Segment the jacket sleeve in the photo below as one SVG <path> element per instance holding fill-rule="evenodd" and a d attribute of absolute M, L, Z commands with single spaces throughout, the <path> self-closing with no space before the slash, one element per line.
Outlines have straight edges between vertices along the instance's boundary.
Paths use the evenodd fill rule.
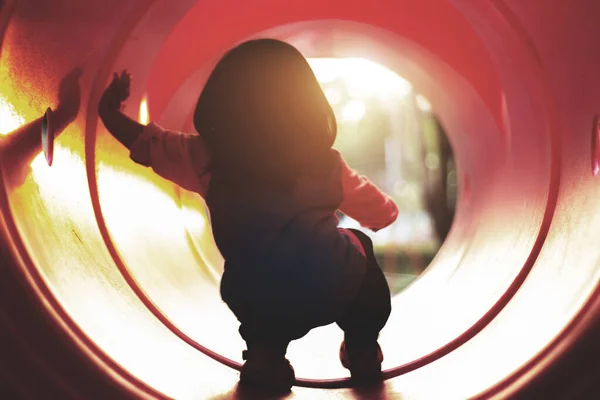
<path fill-rule="evenodd" d="M 382 229 L 392 224 L 396 219 L 398 215 L 398 209 L 391 197 L 384 193 L 371 182 L 367 177 L 360 175 L 349 167 L 342 157 L 342 182 L 344 199 L 340 207 L 340 211 L 357 221 L 365 228 L 375 231 Z"/>
<path fill-rule="evenodd" d="M 166 130 L 157 124 L 151 122 L 136 139 L 130 148 L 130 158 L 137 163 L 151 168 L 160 176 L 188 190 L 196 192 L 205 197 L 210 177 L 209 171 L 210 155 L 202 139 L 199 135 Z"/>

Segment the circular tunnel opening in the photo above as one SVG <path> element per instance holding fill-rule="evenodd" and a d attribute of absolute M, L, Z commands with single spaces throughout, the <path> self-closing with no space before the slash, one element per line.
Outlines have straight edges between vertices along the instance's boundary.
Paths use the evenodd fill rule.
<path fill-rule="evenodd" d="M 338 136 L 334 147 L 341 152 L 348 164 L 358 172 L 366 176 L 394 199 L 400 210 L 399 218 L 390 226 L 378 232 L 371 232 L 363 228 L 351 218 L 340 213 L 340 227 L 359 229 L 370 235 L 374 242 L 376 255 L 388 281 L 393 296 L 402 291 L 427 268 L 450 231 L 457 198 L 456 168 L 450 143 L 429 101 L 422 95 L 414 91 L 412 84 L 387 67 L 363 58 L 308 58 L 310 63 L 336 115 L 338 126 Z"/>

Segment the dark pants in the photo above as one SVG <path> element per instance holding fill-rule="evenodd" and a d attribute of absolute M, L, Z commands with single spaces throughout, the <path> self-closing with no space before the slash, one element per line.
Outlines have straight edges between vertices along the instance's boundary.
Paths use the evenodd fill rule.
<path fill-rule="evenodd" d="M 340 318 L 327 318 L 327 316 L 309 321 L 305 321 L 294 315 L 290 315 L 284 319 L 274 319 L 264 315 L 259 315 L 241 304 L 228 304 L 240 322 L 240 334 L 250 348 L 253 344 L 266 345 L 279 347 L 285 353 L 289 342 L 303 337 L 314 328 L 336 322 L 345 334 L 345 342 L 350 346 L 358 346 L 373 343 L 377 340 L 380 330 L 385 326 L 391 311 L 391 295 L 386 279 L 375 258 L 372 242 L 368 236 L 358 230 L 352 230 L 360 240 L 365 250 L 367 258 L 366 272 L 362 284 L 356 297 L 349 307 Z"/>

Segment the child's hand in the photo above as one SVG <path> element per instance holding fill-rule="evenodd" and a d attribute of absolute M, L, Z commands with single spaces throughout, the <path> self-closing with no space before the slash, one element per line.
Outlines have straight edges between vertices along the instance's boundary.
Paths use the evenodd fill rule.
<path fill-rule="evenodd" d="M 101 101 L 108 107 L 114 109 L 121 109 L 121 103 L 129 97 L 130 93 L 131 79 L 132 81 L 131 75 L 124 69 L 119 76 L 118 72 L 113 74 L 113 79 L 103 94 Z"/>

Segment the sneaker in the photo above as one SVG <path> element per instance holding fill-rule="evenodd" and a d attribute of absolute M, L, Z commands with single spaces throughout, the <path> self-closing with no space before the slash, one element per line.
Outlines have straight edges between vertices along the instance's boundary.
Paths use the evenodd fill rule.
<path fill-rule="evenodd" d="M 286 358 L 284 354 L 266 346 L 253 346 L 252 348 L 243 352 L 242 357 L 246 361 L 241 369 L 240 378 L 240 383 L 247 385 L 283 392 L 289 392 L 295 381 L 295 373 L 293 368 Z"/>
<path fill-rule="evenodd" d="M 382 380 L 382 362 L 384 358 L 379 344 L 369 345 L 353 348 L 347 348 L 344 341 L 342 342 L 339 355 L 342 365 L 350 371 L 353 380 L 363 382 L 374 382 Z"/>

